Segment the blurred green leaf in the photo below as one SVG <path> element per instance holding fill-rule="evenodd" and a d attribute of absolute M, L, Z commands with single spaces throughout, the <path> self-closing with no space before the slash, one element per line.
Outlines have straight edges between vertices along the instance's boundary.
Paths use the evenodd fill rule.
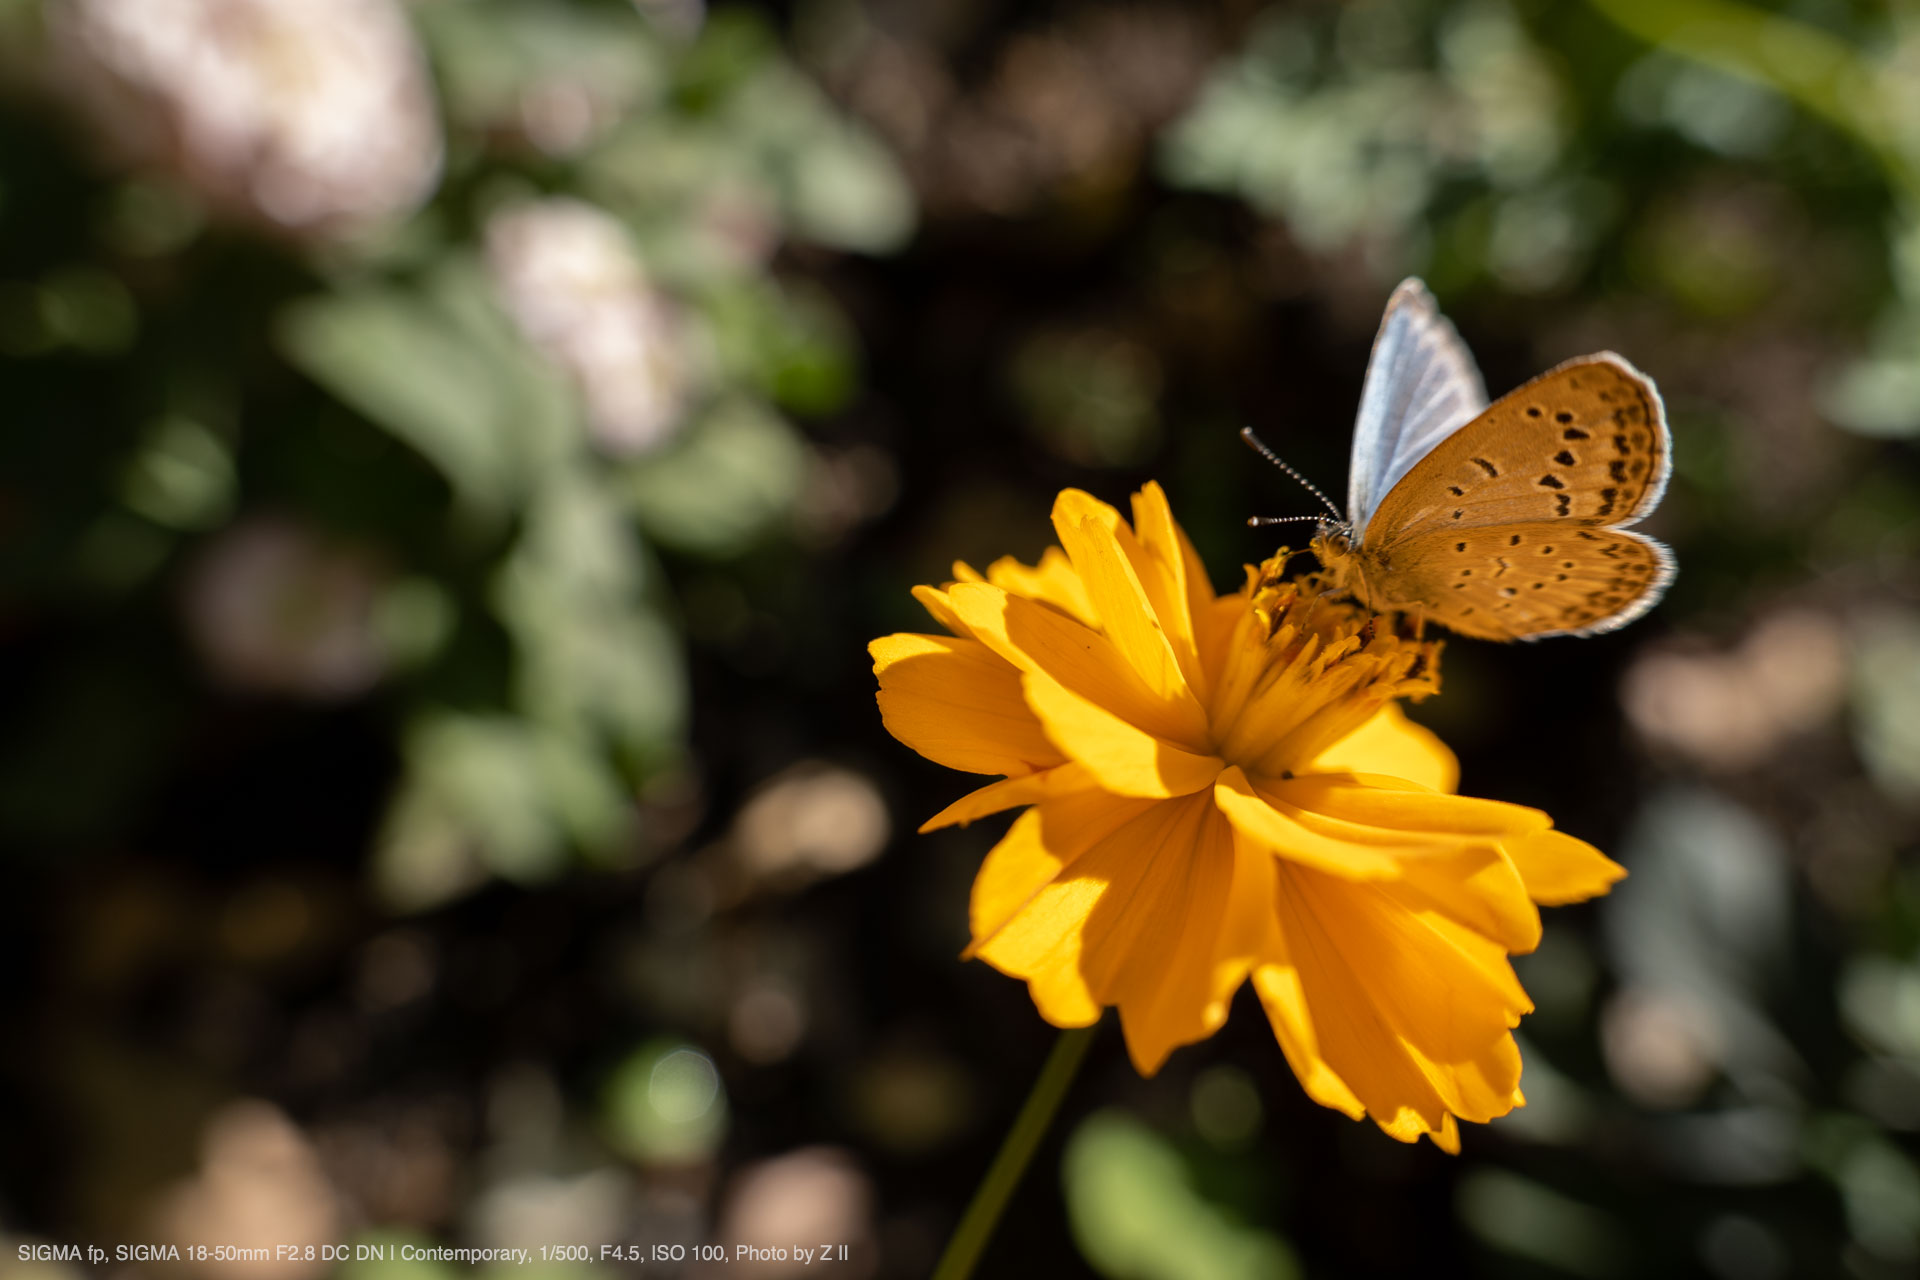
<path fill-rule="evenodd" d="M 1807 1161 L 1831 1179 L 1841 1192 L 1852 1236 L 1881 1260 L 1910 1268 L 1920 1257 L 1920 1171 L 1900 1148 L 1862 1119 L 1852 1115 L 1832 1114 L 1813 1119 L 1806 1128 Z"/>
<path fill-rule="evenodd" d="M 1843 40 L 1818 25 L 1760 7 L 1723 0 L 1589 0 L 1593 7 L 1627 30 L 1658 47 L 1787 95 L 1807 110 L 1850 133 L 1878 152 L 1895 176 L 1912 186 L 1916 175 L 1910 158 L 1904 154 L 1894 116 L 1882 101 L 1883 77 Z"/>
<path fill-rule="evenodd" d="M 1625 1273 L 1627 1231 L 1603 1213 L 1529 1179 L 1499 1170 L 1483 1168 L 1469 1173 L 1460 1184 L 1456 1202 L 1461 1219 L 1480 1239 L 1501 1250 L 1581 1276 L 1603 1277 Z"/>
<path fill-rule="evenodd" d="M 817 100 L 806 109 L 797 102 L 748 100 L 740 108 L 773 114 L 790 111 L 813 126 L 788 142 L 776 145 L 774 156 L 785 188 L 791 227 L 796 237 L 831 247 L 872 254 L 888 253 L 904 245 L 915 227 L 915 201 L 910 185 L 890 151 L 862 125 L 832 115 L 812 83 L 794 72 L 784 83 L 791 98 Z M 756 82 L 756 93 L 774 97 L 773 87 L 783 81 L 767 76 Z"/>
<path fill-rule="evenodd" d="M 675 101 L 680 111 L 633 118 L 587 158 L 586 183 L 595 197 L 659 233 L 716 230 L 700 224 L 742 206 L 756 211 L 764 200 L 767 215 L 792 236 L 835 248 L 876 254 L 896 249 L 912 234 L 917 213 L 913 191 L 896 159 L 868 128 L 839 110 L 804 73 L 788 61 L 756 16 L 733 11 L 713 16 L 683 61 Z M 725 259 L 706 254 L 708 266 Z"/>
<path fill-rule="evenodd" d="M 1062 1172 L 1071 1226 L 1082 1255 L 1100 1273 L 1115 1280 L 1291 1280 L 1301 1274 L 1289 1248 L 1275 1235 L 1233 1222 L 1222 1209 L 1199 1196 L 1183 1157 L 1164 1139 L 1124 1113 L 1103 1110 L 1082 1122 L 1067 1143 Z"/>
<path fill-rule="evenodd" d="M 512 717 L 433 712 L 420 716 L 407 732 L 404 750 L 408 778 L 382 830 L 375 873 L 390 905 L 415 910 L 461 893 L 488 873 L 527 883 L 550 879 L 565 869 L 571 848 L 605 846 L 624 828 L 630 809 L 625 786 L 593 746 L 548 728 Z"/>
<path fill-rule="evenodd" d="M 376 603 L 373 624 L 384 652 L 395 665 L 404 668 L 422 666 L 439 653 L 459 623 L 457 610 L 448 592 L 441 584 L 424 577 L 413 577 L 398 582 L 387 588 Z"/>
<path fill-rule="evenodd" d="M 1137 466 L 1151 456 L 1160 442 L 1159 399 L 1162 381 L 1161 366 L 1150 349 L 1122 334 L 1096 329 L 1041 333 L 1022 343 L 1010 364 L 1012 389 L 1033 430 L 1054 454 L 1082 466 Z"/>
<path fill-rule="evenodd" d="M 1512 11 L 1501 4 L 1451 6 L 1373 6 L 1343 10 L 1329 23 L 1307 12 L 1274 9 L 1261 17 L 1242 54 L 1214 70 L 1190 109 L 1162 136 L 1161 172 L 1177 186 L 1239 194 L 1263 212 L 1286 220 L 1293 235 L 1314 251 L 1366 248 L 1381 275 L 1429 265 L 1442 289 L 1458 288 L 1487 272 L 1513 290 L 1548 291 L 1580 270 L 1612 209 L 1599 177 L 1572 188 L 1554 172 L 1569 139 L 1564 88 L 1550 61 Z M 1498 197 L 1489 206 L 1459 199 L 1464 188 Z M 1425 67 L 1419 50 L 1430 40 L 1440 55 Z"/>
<path fill-rule="evenodd" d="M 1909 802 L 1920 798 L 1920 614 L 1904 611 L 1875 615 L 1861 628 L 1852 665 L 1854 739 L 1874 779 L 1888 795 Z"/>
<path fill-rule="evenodd" d="M 778 40 L 764 17 L 744 7 L 729 7 L 708 15 L 696 39 L 679 62 L 674 90 L 678 106 L 692 114 L 702 114 L 714 110 L 781 57 Z"/>
<path fill-rule="evenodd" d="M 701 296 L 721 360 L 739 376 L 784 407 L 801 414 L 818 416 L 841 408 L 855 389 L 857 371 L 853 353 L 854 339 L 832 302 L 821 293 L 789 288 L 769 279 L 741 278 L 709 290 Z"/>
<path fill-rule="evenodd" d="M 74 547 L 73 569 L 84 581 L 111 592 L 125 590 L 145 580 L 164 563 L 175 542 L 175 538 L 146 519 L 121 511 L 106 511 L 93 521 Z"/>
<path fill-rule="evenodd" d="M 733 397 L 718 403 L 688 427 L 668 450 L 628 465 L 621 486 L 643 528 L 663 545 L 715 557 L 742 554 L 792 508 L 806 471 L 806 451 L 790 424 L 746 397 Z"/>
<path fill-rule="evenodd" d="M 669 287 L 688 291 L 713 280 L 760 274 L 762 258 L 784 231 L 779 192 L 755 156 L 732 146 L 724 126 L 710 120 L 655 113 L 634 118 L 616 129 L 581 161 L 582 192 L 632 225 L 648 270 Z"/>
<path fill-rule="evenodd" d="M 432 51 L 450 117 L 471 127 L 518 124 L 542 143 L 543 111 L 563 116 L 544 127 L 563 132 L 575 123 L 589 129 L 593 115 L 609 116 L 650 105 L 666 90 L 666 70 L 660 48 L 633 7 L 534 3 L 523 0 L 467 0 L 463 3 L 420 6 L 416 19 Z"/>
<path fill-rule="evenodd" d="M 289 358 L 316 381 L 420 452 L 446 475 L 461 500 L 479 510 L 497 512 L 510 508 L 537 478 L 574 447 L 580 435 L 573 396 L 552 370 L 520 340 L 494 302 L 488 282 L 476 263 L 463 259 L 444 264 L 419 288 L 371 286 L 297 302 L 282 315 L 278 336 Z"/>
<path fill-rule="evenodd" d="M 366 1230 L 355 1237 L 353 1243 L 354 1260 L 341 1265 L 334 1273 L 334 1280 L 451 1280 L 456 1273 L 455 1267 L 437 1262 L 401 1258 L 400 1251 L 403 1247 L 430 1248 L 437 1244 L 431 1238 L 418 1233 L 388 1229 Z"/>
<path fill-rule="evenodd" d="M 115 189 L 102 217 L 102 237 L 118 251 L 133 257 L 156 257 L 183 249 L 201 230 L 206 215 L 197 197 L 182 185 L 158 182 L 130 181 Z"/>
<path fill-rule="evenodd" d="M 1190 1093 L 1189 1106 L 1195 1129 L 1208 1142 L 1221 1150 L 1243 1150 L 1250 1146 L 1257 1136 L 1264 1117 L 1264 1109 L 1256 1086 L 1246 1072 L 1230 1064 L 1218 1064 L 1204 1070 L 1195 1080 Z"/>
<path fill-rule="evenodd" d="M 616 499 L 596 477 L 578 471 L 555 477 L 530 503 L 521 540 L 495 580 L 495 606 L 518 644 L 517 697 L 527 715 L 578 737 L 600 732 L 630 752 L 657 758 L 682 729 L 688 700 L 677 635 L 645 602 L 642 592 L 649 584 L 640 548 Z"/>
<path fill-rule="evenodd" d="M 122 479 L 122 493 L 128 507 L 158 524 L 177 529 L 208 529 L 223 523 L 233 511 L 238 480 L 225 442 L 204 424 L 182 415 L 171 415 L 152 425 Z"/>
<path fill-rule="evenodd" d="M 1835 422 L 1859 434 L 1872 437 L 1901 438 L 1920 434 L 1920 356 L 1894 350 L 1882 356 L 1859 359 L 1847 365 L 1821 390 L 1821 409 Z"/>
<path fill-rule="evenodd" d="M 701 1159 L 712 1153 L 726 1135 L 728 1101 L 718 1073 L 710 1057 L 693 1046 L 670 1040 L 655 1040 L 632 1053 L 614 1071 L 603 1091 L 603 1114 L 608 1135 L 616 1147 L 643 1163 L 672 1165 Z"/>
<path fill-rule="evenodd" d="M 139 316 L 132 296 L 116 276 L 95 267 L 70 267 L 47 275 L 39 290 L 40 317 L 46 333 L 53 339 L 86 352 L 102 355 L 116 354 L 130 346 L 138 332 Z"/>

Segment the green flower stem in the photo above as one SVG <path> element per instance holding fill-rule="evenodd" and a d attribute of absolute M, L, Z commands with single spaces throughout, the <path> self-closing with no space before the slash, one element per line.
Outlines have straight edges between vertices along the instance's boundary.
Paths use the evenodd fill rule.
<path fill-rule="evenodd" d="M 1920 196 L 1920 173 L 1888 125 L 1899 118 L 1882 87 L 1892 72 L 1818 26 L 1755 6 L 1726 0 L 1588 0 L 1591 5 L 1618 26 L 1655 47 L 1772 89 L 1864 142 L 1910 197 Z"/>
<path fill-rule="evenodd" d="M 1031 1091 L 947 1245 L 933 1274 L 933 1280 L 967 1280 L 991 1236 L 1006 1204 L 1022 1178 L 1034 1152 L 1048 1129 L 1098 1030 L 1098 1025 L 1062 1030 Z"/>

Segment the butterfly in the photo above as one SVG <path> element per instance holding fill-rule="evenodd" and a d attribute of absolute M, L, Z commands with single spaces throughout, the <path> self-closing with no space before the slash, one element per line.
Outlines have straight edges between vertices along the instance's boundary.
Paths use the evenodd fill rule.
<path fill-rule="evenodd" d="M 1663 544 L 1627 529 L 1656 507 L 1669 479 L 1672 452 L 1661 399 L 1652 381 L 1616 353 L 1602 352 L 1566 361 L 1489 405 L 1479 372 L 1459 335 L 1419 279 L 1407 279 L 1392 294 L 1372 350 L 1355 427 L 1346 519 L 1321 520 L 1311 545 L 1331 585 L 1376 612 L 1402 611 L 1439 623 L 1463 635 L 1499 641 L 1608 632 L 1639 618 L 1659 599 L 1676 573 L 1675 557 Z M 1297 475 L 1248 433 L 1249 442 L 1289 473 Z"/>

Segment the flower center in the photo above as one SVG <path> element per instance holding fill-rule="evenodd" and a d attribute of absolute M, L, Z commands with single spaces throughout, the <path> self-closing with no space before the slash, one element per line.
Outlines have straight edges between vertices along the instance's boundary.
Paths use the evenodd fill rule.
<path fill-rule="evenodd" d="M 1250 573 L 1241 594 L 1247 607 L 1237 620 L 1208 711 L 1216 755 L 1254 774 L 1276 776 L 1301 769 L 1397 697 L 1424 698 L 1439 690 L 1438 659 L 1442 644 L 1397 633 L 1404 620 L 1395 615 L 1377 615 L 1350 602 L 1334 599 L 1320 575 L 1283 576 L 1288 553 L 1284 549 Z"/>

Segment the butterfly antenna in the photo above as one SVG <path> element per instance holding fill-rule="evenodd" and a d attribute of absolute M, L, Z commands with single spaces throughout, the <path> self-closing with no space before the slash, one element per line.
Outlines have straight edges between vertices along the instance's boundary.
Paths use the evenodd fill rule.
<path fill-rule="evenodd" d="M 1243 440 L 1254 450 L 1273 465 L 1289 475 L 1316 497 L 1327 509 L 1337 523 L 1344 523 L 1344 518 L 1340 510 L 1318 487 L 1288 464 L 1258 438 L 1251 427 L 1243 427 L 1240 433 Z M 1281 523 L 1279 519 L 1261 518 L 1260 523 Z M 1295 519 L 1320 519 L 1317 517 L 1296 517 Z"/>
<path fill-rule="evenodd" d="M 1257 516 L 1248 518 L 1247 523 L 1248 527 L 1257 528 L 1299 522 L 1323 523 L 1323 518 L 1319 516 L 1296 515 L 1283 517 Z"/>

